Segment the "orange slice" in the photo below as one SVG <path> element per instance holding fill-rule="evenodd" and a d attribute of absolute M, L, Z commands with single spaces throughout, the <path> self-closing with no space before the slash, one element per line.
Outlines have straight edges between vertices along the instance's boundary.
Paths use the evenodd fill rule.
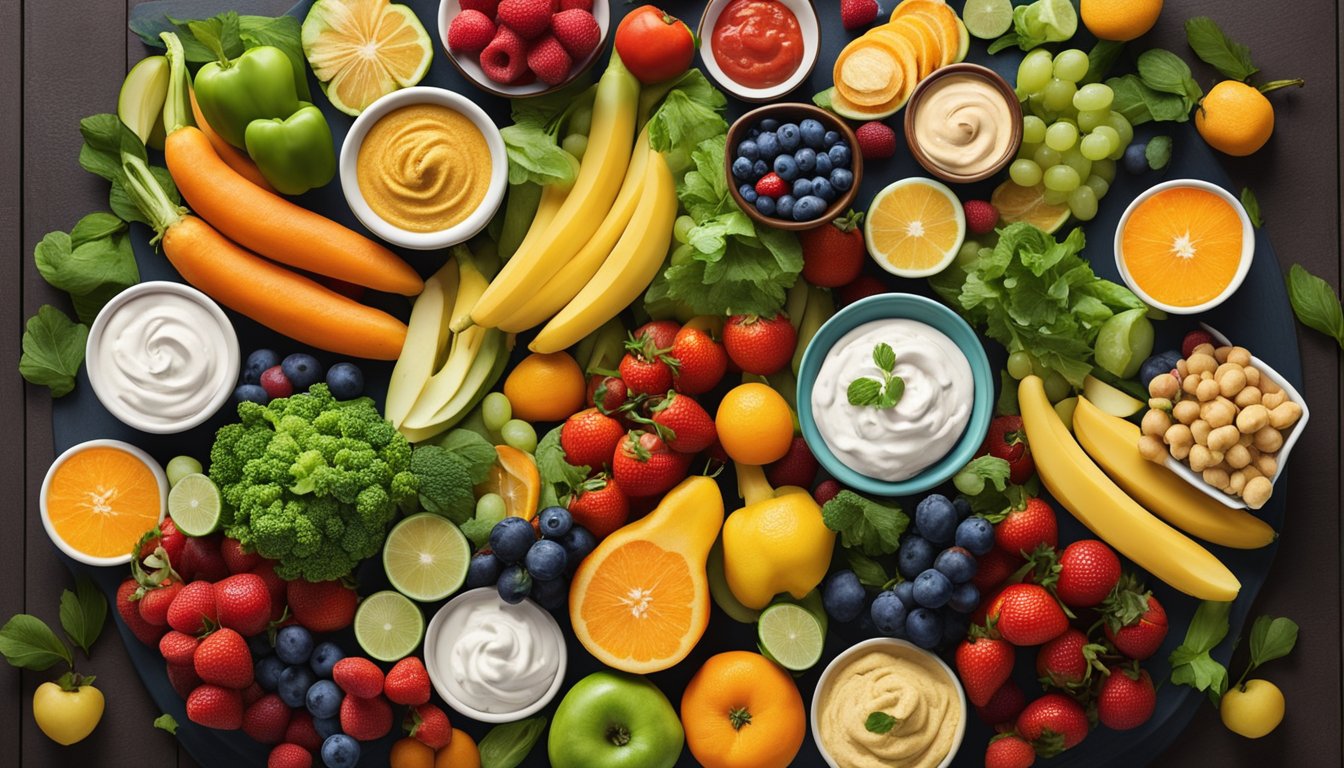
<path fill-rule="evenodd" d="M 924 21 L 921 16 L 905 15 L 887 24 L 886 28 L 909 39 L 915 48 L 919 65 L 918 81 L 922 81 L 942 65 L 943 54 L 938 35 L 931 24 Z"/>
<path fill-rule="evenodd" d="M 939 39 L 943 66 L 955 62 L 960 46 L 960 32 L 957 14 L 945 3 L 932 0 L 907 0 L 897 6 L 893 13 L 892 20 L 907 15 L 922 16 L 931 23 Z"/>
<path fill-rule="evenodd" d="M 98 445 L 71 452 L 52 469 L 46 484 L 45 507 L 50 533 L 70 548 L 91 558 L 115 558 L 127 556 L 143 534 L 158 525 L 164 511 L 166 484 L 145 460 L 128 450 L 108 445 Z"/>
<path fill-rule="evenodd" d="M 953 261 L 965 238 L 965 219 L 961 203 L 952 191 L 940 182 L 928 178 L 914 177 L 895 182 L 879 192 L 870 206 L 865 221 L 865 239 L 870 254 L 883 269 L 903 277 L 927 277 L 941 271 Z"/>
<path fill-rule="evenodd" d="M 485 482 L 475 487 L 475 492 L 478 497 L 486 493 L 496 493 L 504 499 L 508 515 L 531 520 L 537 513 L 540 500 L 541 481 L 535 461 L 531 455 L 507 445 L 496 445 L 497 460 Z"/>
<path fill-rule="evenodd" d="M 423 26 L 409 7 L 384 0 L 318 0 L 311 8 L 301 27 L 301 43 L 308 61 L 333 106 L 347 114 L 358 115 L 379 97 L 421 81 L 427 72 L 433 56 L 433 44 Z"/>
<path fill-rule="evenodd" d="M 1059 229 L 1069 218 L 1070 210 L 1066 204 L 1052 205 L 1044 201 L 1044 187 L 1039 184 L 1033 187 L 1021 187 L 1010 180 L 1004 182 L 992 192 L 991 203 L 998 209 L 1003 224 L 1018 222 L 1029 223 L 1047 233 L 1052 233 Z"/>
<path fill-rule="evenodd" d="M 1239 214 L 1228 201 L 1207 190 L 1190 187 L 1175 187 L 1158 192 L 1137 206 L 1126 222 L 1122 235 L 1121 254 L 1128 273 L 1139 288 L 1157 302 L 1175 307 L 1191 307 L 1201 305 L 1221 295 L 1234 278 L 1240 264 L 1243 250 L 1243 228 Z"/>
<path fill-rule="evenodd" d="M 833 75 L 836 88 L 846 100 L 862 107 L 879 106 L 893 100 L 901 93 L 904 85 L 904 70 L 898 58 L 897 52 L 883 40 L 863 37 L 852 42 L 844 48 L 836 60 Z"/>

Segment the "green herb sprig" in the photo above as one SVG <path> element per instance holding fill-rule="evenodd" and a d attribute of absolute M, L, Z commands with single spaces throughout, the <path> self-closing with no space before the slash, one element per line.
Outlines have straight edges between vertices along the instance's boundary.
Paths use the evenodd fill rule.
<path fill-rule="evenodd" d="M 848 402 L 852 405 L 860 407 L 874 407 L 880 409 L 888 409 L 894 407 L 902 399 L 905 389 L 905 381 L 894 373 L 896 358 L 893 348 L 884 341 L 875 346 L 872 355 L 873 361 L 883 375 L 882 381 L 867 377 L 857 378 L 850 382 L 846 391 Z"/>
<path fill-rule="evenodd" d="M 865 720 L 865 729 L 873 734 L 884 735 L 890 732 L 898 723 L 897 719 L 891 715 L 887 713 L 879 711 L 874 711 L 869 713 Z"/>
<path fill-rule="evenodd" d="M 1223 641 L 1229 630 L 1228 618 L 1231 602 L 1206 601 L 1201 603 L 1190 623 L 1184 642 L 1173 651 L 1169 658 L 1172 669 L 1171 680 L 1176 685 L 1186 685 L 1207 693 L 1212 703 L 1217 706 L 1229 687 L 1228 669 L 1210 656 L 1211 651 Z M 1250 636 L 1250 660 L 1247 668 L 1234 686 L 1239 688 L 1243 686 L 1247 677 L 1265 663 L 1288 655 L 1296 645 L 1299 626 L 1288 618 L 1261 616 L 1253 624 Z"/>

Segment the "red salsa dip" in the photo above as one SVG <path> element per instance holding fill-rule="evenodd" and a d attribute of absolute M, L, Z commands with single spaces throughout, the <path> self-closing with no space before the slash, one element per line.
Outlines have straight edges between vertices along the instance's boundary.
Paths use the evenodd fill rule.
<path fill-rule="evenodd" d="M 798 70 L 803 60 L 804 46 L 799 23 L 794 13 L 782 3 L 775 0 L 731 0 L 719 15 L 712 33 L 712 43 L 716 62 L 727 77 L 748 88 L 767 88 L 784 82 Z"/>

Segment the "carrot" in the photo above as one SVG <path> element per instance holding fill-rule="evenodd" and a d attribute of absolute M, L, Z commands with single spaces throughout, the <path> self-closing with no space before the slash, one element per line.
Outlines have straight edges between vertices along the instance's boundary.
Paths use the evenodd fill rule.
<path fill-rule="evenodd" d="M 273 193 L 258 188 L 221 159 L 203 132 L 189 125 L 171 129 L 165 142 L 165 158 L 174 182 L 191 208 L 221 233 L 250 250 L 285 264 L 377 290 L 411 296 L 421 293 L 424 282 L 410 266 L 390 250 L 332 220 L 305 209 Z"/>
<path fill-rule="evenodd" d="M 189 91 L 191 109 L 197 126 L 206 137 L 219 156 L 228 166 L 259 187 L 270 192 L 274 191 L 247 154 L 227 142 L 209 126 L 194 96 L 194 91 Z"/>

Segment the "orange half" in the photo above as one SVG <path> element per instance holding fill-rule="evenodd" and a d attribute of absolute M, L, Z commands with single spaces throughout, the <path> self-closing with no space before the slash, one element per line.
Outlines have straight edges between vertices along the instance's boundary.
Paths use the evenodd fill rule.
<path fill-rule="evenodd" d="M 504 499 L 508 515 L 530 520 L 536 515 L 540 500 L 541 481 L 535 461 L 529 454 L 507 445 L 496 445 L 497 460 L 485 482 L 475 488 L 475 492 L 478 497 L 487 493 L 496 493 Z"/>
<path fill-rule="evenodd" d="M 90 557 L 111 558 L 128 555 L 141 536 L 159 523 L 164 500 L 156 474 L 143 460 L 128 451 L 108 446 L 97 446 L 82 450 L 69 456 L 53 472 L 47 488 L 46 509 L 52 529 L 69 547 Z"/>
<path fill-rule="evenodd" d="M 865 223 L 865 239 L 870 254 L 878 264 L 888 271 L 903 277 L 925 277 L 937 273 L 950 264 L 965 239 L 965 218 L 960 201 L 950 189 L 935 180 L 915 177 L 895 182 L 878 193 L 868 211 Z"/>
<path fill-rule="evenodd" d="M 1240 264 L 1244 245 L 1242 222 L 1236 209 L 1222 197 L 1208 191 L 1191 187 L 1175 187 L 1157 193 L 1138 205 L 1130 215 L 1123 229 L 1121 253 L 1127 271 L 1136 285 L 1155 301 L 1174 307 L 1194 307 L 1215 299 L 1232 283 Z"/>

